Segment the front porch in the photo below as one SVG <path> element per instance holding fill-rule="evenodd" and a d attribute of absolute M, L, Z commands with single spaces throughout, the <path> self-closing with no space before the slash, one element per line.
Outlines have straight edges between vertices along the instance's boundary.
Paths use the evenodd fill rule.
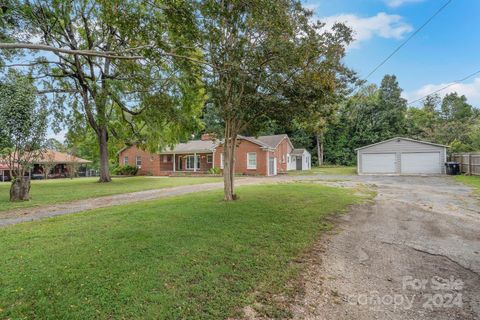
<path fill-rule="evenodd" d="M 180 154 L 174 153 L 166 153 L 160 155 L 160 172 L 165 175 L 200 175 L 207 174 L 212 167 L 214 167 L 214 160 L 213 153 L 197 153 L 184 153 Z"/>

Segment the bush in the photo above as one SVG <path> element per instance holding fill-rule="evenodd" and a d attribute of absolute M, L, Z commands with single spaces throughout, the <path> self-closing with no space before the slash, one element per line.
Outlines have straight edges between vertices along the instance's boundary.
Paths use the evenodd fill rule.
<path fill-rule="evenodd" d="M 217 167 L 213 167 L 209 169 L 208 172 L 208 173 L 213 174 L 221 174 L 221 169 Z"/>
<path fill-rule="evenodd" d="M 138 168 L 134 166 L 126 165 L 124 166 L 120 166 L 114 169 L 114 174 L 119 175 L 130 175 L 132 176 L 137 174 L 138 170 Z"/>

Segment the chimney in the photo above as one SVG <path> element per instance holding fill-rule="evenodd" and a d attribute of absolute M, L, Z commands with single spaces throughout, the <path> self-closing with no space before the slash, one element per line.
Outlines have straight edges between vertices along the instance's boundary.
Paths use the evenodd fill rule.
<path fill-rule="evenodd" d="M 212 138 L 210 134 L 208 133 L 204 133 L 203 135 L 202 133 L 201 140 L 203 141 L 207 141 L 212 140 Z"/>

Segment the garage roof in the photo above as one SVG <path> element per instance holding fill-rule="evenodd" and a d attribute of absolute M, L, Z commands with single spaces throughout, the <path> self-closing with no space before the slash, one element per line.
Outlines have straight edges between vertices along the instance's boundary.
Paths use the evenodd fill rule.
<path fill-rule="evenodd" d="M 376 143 L 365 146 L 358 148 L 355 149 L 355 151 L 363 149 L 377 145 L 385 143 L 390 141 L 397 140 L 403 140 L 408 141 L 425 144 L 448 148 L 448 146 L 440 144 L 437 144 L 429 142 L 402 137 L 396 137 Z"/>

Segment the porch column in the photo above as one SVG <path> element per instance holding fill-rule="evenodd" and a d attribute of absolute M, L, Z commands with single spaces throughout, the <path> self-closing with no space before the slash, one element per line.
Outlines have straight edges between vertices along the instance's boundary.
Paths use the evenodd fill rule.
<path fill-rule="evenodd" d="M 197 156 L 195 152 L 194 154 L 194 172 L 196 172 L 197 168 Z"/>
<path fill-rule="evenodd" d="M 175 153 L 173 153 L 173 172 L 177 171 L 176 170 L 176 164 L 175 157 Z"/>
<path fill-rule="evenodd" d="M 4 182 L 4 170 L 1 170 L 0 173 L 1 171 L 2 178 L 2 182 Z"/>
<path fill-rule="evenodd" d="M 216 167 L 215 166 L 215 149 L 212 154 L 212 168 Z"/>

